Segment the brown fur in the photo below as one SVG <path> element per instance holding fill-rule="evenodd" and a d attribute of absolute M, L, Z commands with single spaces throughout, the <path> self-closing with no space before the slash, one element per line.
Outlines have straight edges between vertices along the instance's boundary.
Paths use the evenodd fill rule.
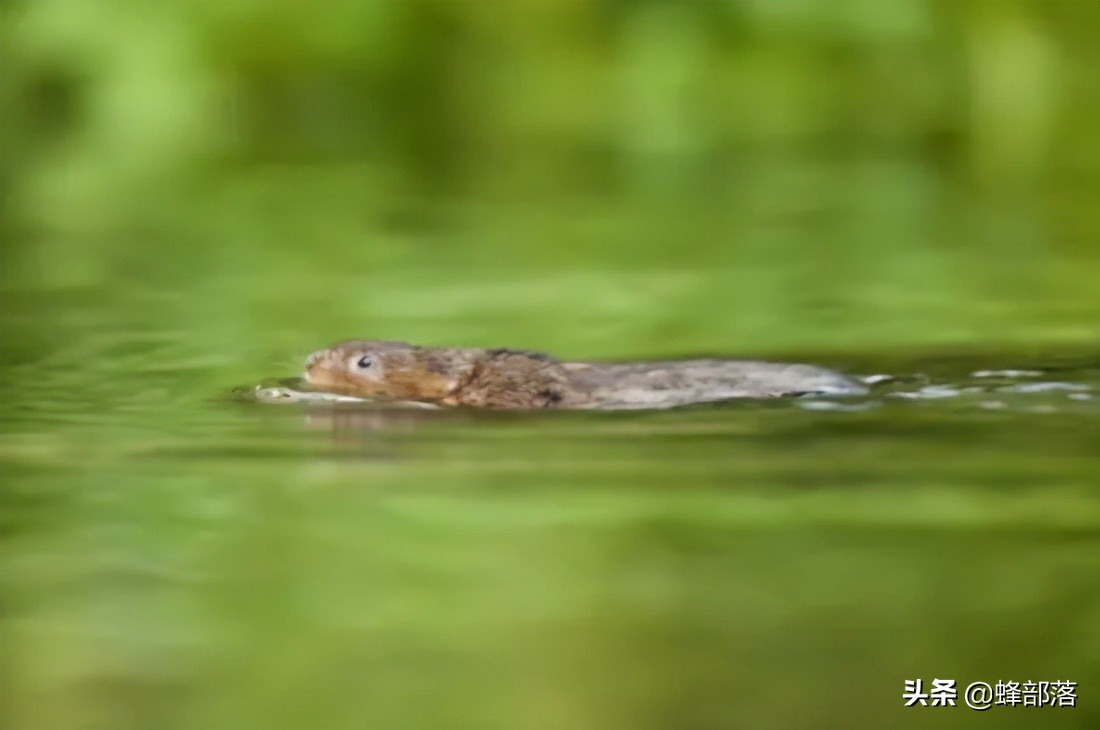
<path fill-rule="evenodd" d="M 811 366 L 730 360 L 703 360 L 630 364 L 564 363 L 540 353 L 501 349 L 458 349 L 421 347 L 401 342 L 352 340 L 312 354 L 307 360 L 305 379 L 317 389 L 368 398 L 423 402 L 444 405 L 507 409 L 566 408 L 660 408 L 692 403 L 750 397 L 769 397 L 804 392 L 856 394 L 866 391 L 862 385 L 836 373 Z M 363 356 L 370 357 L 371 365 L 363 369 L 358 363 Z"/>

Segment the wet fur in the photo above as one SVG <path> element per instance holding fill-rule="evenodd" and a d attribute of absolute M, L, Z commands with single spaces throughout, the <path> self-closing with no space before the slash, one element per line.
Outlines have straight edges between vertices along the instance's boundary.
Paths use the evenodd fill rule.
<path fill-rule="evenodd" d="M 307 363 L 307 380 L 317 388 L 358 396 L 497 409 L 587 408 L 619 409 L 656 408 L 736 398 L 762 398 L 809 392 L 854 394 L 866 391 L 862 385 L 842 375 L 815 366 L 752 361 L 718 360 L 616 364 L 602 363 L 565 363 L 541 353 L 507 349 L 472 349 L 428 348 L 397 342 L 371 341 L 347 341 L 311 356 Z M 379 372 L 357 373 L 349 363 L 366 353 L 379 363 Z"/>

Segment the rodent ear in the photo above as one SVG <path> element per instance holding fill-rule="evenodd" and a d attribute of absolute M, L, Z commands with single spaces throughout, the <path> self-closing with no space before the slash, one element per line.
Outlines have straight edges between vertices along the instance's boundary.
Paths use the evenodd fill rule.
<path fill-rule="evenodd" d="M 461 356 L 460 351 L 422 348 L 417 348 L 416 357 L 427 371 L 437 375 L 454 377 L 460 373 L 465 359 Z"/>

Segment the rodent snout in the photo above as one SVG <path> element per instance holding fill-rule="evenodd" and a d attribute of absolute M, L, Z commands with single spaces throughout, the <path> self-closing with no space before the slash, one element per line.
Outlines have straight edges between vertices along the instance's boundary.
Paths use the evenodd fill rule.
<path fill-rule="evenodd" d="M 308 355 L 305 361 L 305 368 L 307 371 L 313 367 L 328 351 L 326 350 L 318 350 Z"/>

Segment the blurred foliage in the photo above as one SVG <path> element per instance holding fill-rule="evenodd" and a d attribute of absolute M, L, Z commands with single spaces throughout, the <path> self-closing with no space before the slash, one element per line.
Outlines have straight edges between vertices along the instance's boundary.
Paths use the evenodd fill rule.
<path fill-rule="evenodd" d="M 241 0 L 165 3 L 16 0 L 0 7 L 0 207 L 0 288 L 6 340 L 0 356 L 18 362 L 96 362 L 107 379 L 125 347 L 165 344 L 176 362 L 217 364 L 205 385 L 297 370 L 301 355 L 334 338 L 355 335 L 441 343 L 528 346 L 576 356 L 863 352 L 899 347 L 1095 343 L 1100 307 L 1095 291 L 1100 249 L 1100 7 L 1077 1 L 924 2 L 920 0 L 697 2 L 258 2 Z"/>
<path fill-rule="evenodd" d="M 1100 311 L 1094 292 L 1100 233 L 1100 6 L 1072 0 L 977 2 L 872 1 L 612 2 L 581 0 L 494 2 L 266 2 L 211 0 L 181 3 L 35 1 L 7 3 L 3 10 L 3 286 L 8 290 L 90 291 L 125 314 L 167 290 L 181 292 L 174 326 L 193 330 L 218 317 L 237 317 L 232 333 L 293 331 L 278 347 L 308 350 L 331 332 L 466 342 L 519 336 L 525 344 L 598 355 L 725 349 L 867 348 L 875 343 L 1087 340 Z"/>

